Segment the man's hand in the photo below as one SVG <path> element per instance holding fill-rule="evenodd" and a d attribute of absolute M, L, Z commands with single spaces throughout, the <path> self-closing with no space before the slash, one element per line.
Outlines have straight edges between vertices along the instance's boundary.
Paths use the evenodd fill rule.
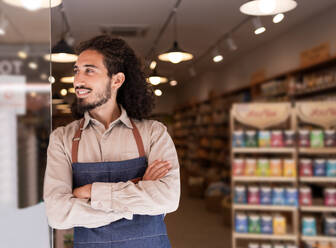
<path fill-rule="evenodd" d="M 73 190 L 73 194 L 76 198 L 85 199 L 90 199 L 91 197 L 91 190 L 92 184 L 88 184 L 83 186 L 73 189 L 75 190 Z"/>
<path fill-rule="evenodd" d="M 167 161 L 155 160 L 153 163 L 148 166 L 142 180 L 156 180 L 160 179 L 165 176 L 172 167 L 170 163 L 170 162 Z"/>

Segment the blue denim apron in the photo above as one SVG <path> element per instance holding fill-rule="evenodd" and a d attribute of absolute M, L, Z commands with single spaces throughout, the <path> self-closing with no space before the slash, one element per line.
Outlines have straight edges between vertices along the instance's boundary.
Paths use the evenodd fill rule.
<path fill-rule="evenodd" d="M 164 214 L 155 216 L 145 215 L 133 215 L 133 220 L 122 219 L 101 227 L 96 228 L 74 227 L 74 248 L 171 248 L 164 221 Z M 133 127 L 132 131 L 137 145 L 140 157 L 128 160 L 113 162 L 77 163 L 78 148 L 84 123 L 84 120 L 81 120 L 80 127 L 77 131 L 73 139 L 72 152 L 73 188 L 75 188 L 96 182 L 109 182 L 113 183 L 120 182 L 132 181 L 136 184 L 143 176 L 147 167 L 147 162 L 141 137 L 137 128 L 132 120 L 131 121 Z"/>

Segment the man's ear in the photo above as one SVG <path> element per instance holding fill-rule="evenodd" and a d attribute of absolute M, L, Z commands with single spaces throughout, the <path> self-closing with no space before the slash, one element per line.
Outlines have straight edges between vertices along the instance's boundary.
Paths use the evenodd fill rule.
<path fill-rule="evenodd" d="M 111 79 L 112 81 L 112 87 L 115 89 L 117 89 L 121 87 L 125 80 L 125 76 L 124 73 L 120 72 L 117 72 L 119 73 L 113 75 Z"/>

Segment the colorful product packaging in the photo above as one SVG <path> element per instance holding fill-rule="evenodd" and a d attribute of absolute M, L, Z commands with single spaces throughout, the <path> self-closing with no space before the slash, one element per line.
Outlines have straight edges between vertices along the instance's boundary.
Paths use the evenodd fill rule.
<path fill-rule="evenodd" d="M 256 176 L 257 174 L 257 160 L 255 159 L 246 159 L 245 162 L 245 175 L 248 176 Z"/>
<path fill-rule="evenodd" d="M 245 146 L 248 147 L 258 147 L 258 145 L 257 132 L 253 130 L 249 130 L 251 131 L 246 131 L 245 142 Z"/>
<path fill-rule="evenodd" d="M 314 167 L 313 172 L 314 170 L 314 176 L 316 176 L 321 177 L 326 176 L 326 163 L 325 159 L 315 159 L 314 162 Z"/>
<path fill-rule="evenodd" d="M 302 147 L 310 147 L 310 138 L 309 134 L 310 134 L 309 130 L 299 130 L 299 146 Z"/>
<path fill-rule="evenodd" d="M 260 204 L 267 205 L 271 205 L 272 203 L 272 189 L 269 187 L 261 187 L 260 192 Z"/>
<path fill-rule="evenodd" d="M 262 245 L 261 243 L 261 248 L 272 248 L 272 245 L 268 243 L 263 243 Z"/>
<path fill-rule="evenodd" d="M 308 206 L 312 205 L 312 195 L 311 188 L 307 187 L 303 187 L 301 188 L 300 189 L 300 205 L 304 206 Z"/>
<path fill-rule="evenodd" d="M 278 130 L 274 130 L 273 132 L 272 130 L 271 137 L 271 146 L 274 147 L 282 147 L 284 146 L 283 135 L 282 131 Z"/>
<path fill-rule="evenodd" d="M 336 144 L 336 134 L 335 130 L 325 130 L 324 135 L 324 141 L 325 147 L 334 147 Z"/>
<path fill-rule="evenodd" d="M 271 145 L 271 136 L 270 131 L 259 131 L 259 147 L 270 147 Z"/>
<path fill-rule="evenodd" d="M 294 147 L 295 143 L 295 138 L 296 140 L 295 133 L 293 130 L 286 130 L 284 133 L 284 146 L 289 147 Z"/>
<path fill-rule="evenodd" d="M 324 147 L 324 135 L 323 130 L 312 130 L 310 136 L 310 141 L 311 147 L 317 148 L 322 147 Z"/>
<path fill-rule="evenodd" d="M 285 245 L 283 244 L 275 244 L 274 243 L 273 248 L 285 248 Z"/>
<path fill-rule="evenodd" d="M 283 167 L 284 177 L 296 177 L 296 168 L 295 161 L 292 159 L 285 159 L 284 162 Z"/>
<path fill-rule="evenodd" d="M 260 233 L 261 231 L 261 223 L 260 216 L 256 215 L 250 215 L 248 219 L 248 232 L 251 233 Z"/>
<path fill-rule="evenodd" d="M 316 236 L 317 233 L 316 228 L 316 221 L 314 217 L 303 217 L 302 220 L 302 234 L 305 236 Z"/>
<path fill-rule="evenodd" d="M 300 159 L 299 165 L 300 171 L 300 176 L 303 177 L 309 177 L 313 176 L 313 163 L 312 159 Z"/>
<path fill-rule="evenodd" d="M 269 160 L 267 159 L 258 159 L 257 175 L 262 177 L 266 177 L 269 176 L 270 172 L 270 167 Z"/>
<path fill-rule="evenodd" d="M 259 248 L 260 247 L 258 243 L 249 243 L 248 246 L 248 248 Z"/>
<path fill-rule="evenodd" d="M 236 214 L 235 219 L 235 229 L 237 233 L 247 233 L 248 231 L 248 220 L 246 215 L 244 214 Z"/>
<path fill-rule="evenodd" d="M 287 228 L 286 224 L 286 220 L 284 216 L 278 215 L 273 218 L 273 233 L 277 235 L 282 235 L 286 234 L 286 228 Z"/>
<path fill-rule="evenodd" d="M 318 248 L 331 248 L 331 243 L 326 241 L 319 241 L 317 247 Z"/>
<path fill-rule="evenodd" d="M 336 159 L 329 159 L 327 162 L 326 175 L 329 177 L 336 177 Z"/>
<path fill-rule="evenodd" d="M 271 159 L 270 162 L 270 176 L 278 177 L 282 176 L 283 172 L 283 168 L 282 161 L 281 159 Z"/>
<path fill-rule="evenodd" d="M 304 244 L 304 248 L 317 248 L 317 242 L 313 241 L 306 241 Z"/>
<path fill-rule="evenodd" d="M 233 147 L 243 147 L 245 146 L 244 142 L 245 138 L 244 131 L 234 131 L 233 134 Z"/>
<path fill-rule="evenodd" d="M 272 204 L 275 205 L 285 205 L 285 192 L 284 188 L 276 187 L 274 189 L 273 187 L 272 194 Z"/>
<path fill-rule="evenodd" d="M 324 234 L 327 236 L 336 236 L 336 218 L 334 217 L 325 217 L 324 220 Z"/>
<path fill-rule="evenodd" d="M 236 176 L 242 176 L 244 175 L 245 165 L 244 160 L 242 159 L 234 159 L 233 162 L 233 175 Z"/>
<path fill-rule="evenodd" d="M 336 188 L 325 188 L 324 191 L 324 202 L 325 206 L 336 206 Z"/>
<path fill-rule="evenodd" d="M 294 206 L 298 206 L 298 192 L 296 188 L 292 188 L 288 187 L 285 192 L 286 205 Z"/>
<path fill-rule="evenodd" d="M 243 186 L 236 186 L 235 188 L 234 201 L 235 203 L 240 204 L 246 204 L 247 202 L 246 192 L 246 188 Z"/>
<path fill-rule="evenodd" d="M 248 187 L 248 204 L 260 204 L 260 194 L 259 187 Z"/>
<path fill-rule="evenodd" d="M 267 215 L 263 215 L 262 217 L 261 215 L 261 233 L 266 234 L 272 234 L 273 232 L 273 221 L 271 216 Z"/>

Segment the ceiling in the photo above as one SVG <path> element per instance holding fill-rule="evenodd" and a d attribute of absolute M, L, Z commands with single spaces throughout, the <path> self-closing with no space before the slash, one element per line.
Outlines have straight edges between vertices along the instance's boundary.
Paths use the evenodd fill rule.
<path fill-rule="evenodd" d="M 299 6 L 294 10 L 286 14 L 284 21 L 278 24 L 272 24 L 272 17 L 262 17 L 261 19 L 268 30 L 259 36 L 254 35 L 251 21 L 246 23 L 233 33 L 233 37 L 238 47 L 238 51 L 230 52 L 225 43 L 220 43 L 220 49 L 224 54 L 224 61 L 216 65 L 212 62 L 210 53 L 204 54 L 220 37 L 246 18 L 246 16 L 239 12 L 239 7 L 246 0 L 182 0 L 178 10 L 178 40 L 181 47 L 194 54 L 195 60 L 174 65 L 166 62 L 159 62 L 158 67 L 159 73 L 169 76 L 173 76 L 181 82 L 189 79 L 188 69 L 193 65 L 198 73 L 220 67 L 259 46 L 274 39 L 284 33 L 307 20 L 336 5 L 335 0 L 297 0 Z M 101 33 L 101 26 L 140 26 L 148 28 L 145 37 L 125 38 L 141 57 L 147 56 L 161 28 L 175 5 L 177 0 L 63 0 L 64 10 L 69 23 L 71 34 L 75 37 L 76 43 Z M 21 43 L 23 38 L 28 43 L 48 43 L 50 30 L 48 10 L 41 10 L 37 12 L 30 12 L 1 3 L 1 9 L 13 20 L 16 32 L 12 31 L 8 36 L 0 38 L 0 43 Z M 61 36 L 62 28 L 62 20 L 59 7 L 51 10 L 51 30 L 52 44 L 56 43 Z M 171 47 L 173 40 L 173 27 L 171 22 L 162 36 L 155 49 L 157 53 L 165 51 Z M 72 65 L 62 64 L 53 64 L 53 73 L 58 78 L 72 72 Z M 25 19 L 29 15 L 30 20 L 29 25 L 25 25 Z"/>

